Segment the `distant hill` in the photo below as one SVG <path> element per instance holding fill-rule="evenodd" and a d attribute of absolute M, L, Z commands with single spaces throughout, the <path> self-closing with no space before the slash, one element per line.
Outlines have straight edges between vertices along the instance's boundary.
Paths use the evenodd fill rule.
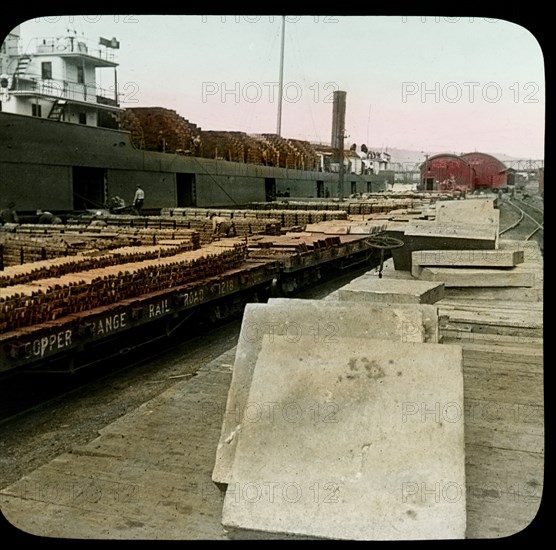
<path fill-rule="evenodd" d="M 367 146 L 369 151 L 385 151 L 391 155 L 391 163 L 398 163 L 410 165 L 415 164 L 419 165 L 425 161 L 425 153 L 420 151 L 388 147 Z M 525 160 L 522 158 L 515 157 L 499 153 L 495 153 L 487 151 L 480 151 L 491 155 L 503 162 L 518 160 Z M 443 153 L 453 153 L 453 151 L 426 151 L 431 156 Z M 473 152 L 470 150 L 457 152 L 454 154 L 459 154 Z M 312 143 L 315 145 L 324 145 L 322 144 Z M 360 151 L 359 146 L 356 151 Z M 323 144 L 329 147 L 329 144 Z"/>
<path fill-rule="evenodd" d="M 386 150 L 391 156 L 391 162 L 396 163 L 421 164 L 425 159 L 425 153 L 420 151 L 392 148 L 388 147 Z M 503 154 L 483 151 L 493 156 L 503 162 L 514 160 L 521 160 L 519 158 Z M 427 153 L 431 156 L 442 153 L 450 153 L 450 151 L 431 151 Z M 381 150 L 381 148 L 369 147 L 369 149 L 374 151 Z M 455 154 L 467 153 L 472 151 L 462 151 Z"/>

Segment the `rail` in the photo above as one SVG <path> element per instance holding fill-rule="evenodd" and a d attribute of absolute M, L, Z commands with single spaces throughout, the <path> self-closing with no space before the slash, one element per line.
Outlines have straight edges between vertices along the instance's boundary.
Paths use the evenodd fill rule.
<path fill-rule="evenodd" d="M 499 235 L 502 235 L 510 230 L 515 228 L 522 223 L 525 217 L 531 220 L 537 227 L 530 233 L 525 237 L 526 241 L 530 240 L 538 231 L 544 231 L 544 224 L 540 224 L 536 219 L 526 212 L 516 204 L 513 203 L 510 199 L 506 199 L 505 203 L 507 203 L 517 210 L 520 214 L 520 218 L 514 223 L 499 232 Z M 533 209 L 544 215 L 544 212 L 537 208 L 531 205 L 527 205 L 522 201 L 518 199 L 514 199 L 517 201 L 525 205 L 529 208 Z"/>

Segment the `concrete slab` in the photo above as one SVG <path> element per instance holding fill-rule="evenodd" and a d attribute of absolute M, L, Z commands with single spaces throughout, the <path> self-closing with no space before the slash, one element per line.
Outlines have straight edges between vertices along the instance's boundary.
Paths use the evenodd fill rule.
<path fill-rule="evenodd" d="M 452 238 L 467 239 L 487 241 L 496 241 L 498 233 L 498 229 L 490 224 L 445 223 L 424 221 L 411 221 L 404 232 L 406 236 L 433 237 L 447 239 Z"/>
<path fill-rule="evenodd" d="M 412 276 L 418 277 L 422 266 L 463 267 L 486 267 L 490 268 L 505 267 L 512 267 L 524 262 L 524 251 L 500 250 L 422 250 L 412 252 Z"/>
<path fill-rule="evenodd" d="M 498 248 L 501 250 L 514 250 L 523 251 L 525 256 L 525 262 L 539 262 L 541 265 L 545 262 L 538 243 L 534 241 L 523 241 L 500 239 L 498 243 Z"/>
<path fill-rule="evenodd" d="M 281 340 L 264 341 L 257 362 L 249 395 L 249 402 L 273 404 L 272 412 L 245 422 L 239 439 L 230 482 L 224 501 L 222 522 L 231 537 L 252 533 L 348 540 L 403 540 L 460 539 L 465 537 L 466 515 L 462 350 L 460 346 L 345 338 L 339 346 L 292 346 Z"/>
<path fill-rule="evenodd" d="M 283 334 L 286 323 L 292 324 L 292 317 L 299 316 L 299 321 L 293 321 L 300 327 L 299 331 L 300 335 L 304 326 L 298 322 L 309 324 L 310 332 L 318 342 L 319 328 L 330 322 L 329 331 L 340 337 L 344 335 L 353 336 L 354 325 L 358 326 L 368 336 L 375 339 L 401 339 L 401 341 L 438 343 L 438 309 L 436 305 L 422 304 L 392 304 L 386 303 L 368 304 L 357 302 L 335 301 L 331 303 L 321 300 L 282 298 L 269 298 L 267 306 L 274 306 L 270 313 L 274 322 L 278 321 Z M 289 328 L 289 332 L 293 333 L 295 328 Z"/>
<path fill-rule="evenodd" d="M 533 271 L 526 271 L 515 268 L 506 268 L 488 269 L 437 267 L 421 267 L 418 276 L 420 281 L 443 282 L 446 288 L 455 287 L 533 287 L 535 282 L 535 275 Z"/>
<path fill-rule="evenodd" d="M 499 228 L 500 210 L 494 208 L 494 200 L 482 200 L 478 199 L 471 201 L 440 201 L 436 203 L 436 222 L 450 224 L 455 223 L 474 224 L 485 224 Z"/>
<path fill-rule="evenodd" d="M 427 281 L 400 279 L 374 278 L 369 277 L 359 281 L 350 283 L 339 289 L 338 294 L 340 300 L 350 300 L 348 301 L 360 300 L 370 302 L 405 303 L 432 304 L 444 297 L 444 283 L 430 283 Z"/>
<path fill-rule="evenodd" d="M 345 337 L 356 337 L 362 339 L 382 339 L 417 342 L 438 342 L 439 329 L 436 308 L 431 305 L 370 304 L 330 301 L 285 300 L 288 303 L 246 304 L 237 349 L 220 439 L 218 444 L 212 478 L 215 483 L 229 484 L 238 435 L 242 429 L 241 416 L 249 409 L 248 396 L 253 372 L 263 341 L 284 340 L 292 349 L 304 346 L 329 348 L 337 346 Z"/>
<path fill-rule="evenodd" d="M 359 234 L 364 235 L 369 234 L 373 234 L 384 230 L 386 227 L 383 223 L 375 222 L 369 222 L 365 223 L 354 223 L 350 224 L 350 234 Z"/>
<path fill-rule="evenodd" d="M 339 234 L 350 234 L 349 228 L 350 229 L 349 221 L 330 220 L 332 221 L 326 221 L 315 223 L 310 223 L 305 225 L 305 231 L 312 233 Z"/>
<path fill-rule="evenodd" d="M 387 235 L 400 239 L 405 243 L 403 247 L 392 249 L 392 255 L 396 270 L 411 270 L 411 252 L 419 250 L 467 250 L 471 249 L 476 250 L 493 250 L 497 248 L 498 238 L 498 232 L 495 227 L 487 225 L 441 224 L 431 221 L 412 221 L 402 230 L 392 231 L 388 230 Z"/>

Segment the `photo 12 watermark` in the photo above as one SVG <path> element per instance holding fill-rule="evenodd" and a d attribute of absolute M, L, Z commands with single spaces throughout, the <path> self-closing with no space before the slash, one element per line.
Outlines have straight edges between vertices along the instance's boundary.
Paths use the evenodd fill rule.
<path fill-rule="evenodd" d="M 434 402 L 430 403 L 420 402 L 403 402 L 400 407 L 401 423 L 413 422 L 424 423 L 447 423 L 451 424 L 462 422 L 469 424 L 504 422 L 515 424 L 527 424 L 541 426 L 543 422 L 544 408 L 538 405 L 523 403 L 516 403 L 500 402 L 492 400 L 466 400 L 464 404 L 455 401 L 447 402 Z"/>
<path fill-rule="evenodd" d="M 278 101 L 280 82 L 275 82 L 218 82 L 201 82 L 201 101 L 206 104 L 210 101 L 225 103 L 238 103 L 242 102 L 254 104 L 260 102 L 274 103 Z M 296 82 L 292 81 L 282 84 L 282 99 L 288 103 L 298 103 L 305 98 L 314 103 L 334 103 L 334 92 L 340 89 L 338 84 L 334 82 L 327 82 L 323 83 L 315 82 L 305 88 Z"/>
<path fill-rule="evenodd" d="M 464 485 L 450 480 L 442 480 L 438 481 L 413 481 L 403 482 L 401 486 L 401 499 L 403 503 L 416 503 L 420 504 L 431 503 L 458 503 L 464 501 L 466 492 Z"/>
<path fill-rule="evenodd" d="M 137 15 L 127 14 L 113 14 L 91 15 L 59 15 L 45 16 L 34 18 L 34 22 L 39 23 L 49 23 L 54 24 L 62 22 L 70 24 L 81 23 L 91 24 L 106 23 L 112 23 L 135 24 L 139 23 L 140 19 Z"/>
<path fill-rule="evenodd" d="M 255 482 L 233 482 L 227 485 L 226 498 L 236 503 L 244 502 L 253 503 L 287 504 L 310 503 L 326 505 L 340 503 L 341 489 L 340 484 L 334 481 L 303 483 L 296 481 L 259 481 Z M 202 497 L 205 501 L 218 495 L 219 489 L 212 483 L 205 483 L 202 487 Z"/>
<path fill-rule="evenodd" d="M 55 482 L 23 480 L 12 489 L 0 492 L 0 502 L 5 502 L 12 498 L 16 498 L 60 505 L 72 505 L 95 504 L 107 505 L 140 502 L 139 494 L 140 486 L 134 483 L 126 483 L 100 479 L 91 479 L 80 481 L 67 481 Z"/>
<path fill-rule="evenodd" d="M 248 343 L 252 343 L 261 342 L 263 339 L 269 342 L 282 341 L 294 344 L 299 342 L 306 337 L 314 343 L 329 344 L 334 344 L 339 342 L 338 336 L 339 327 L 336 323 L 315 321 L 317 322 L 299 323 L 294 321 L 280 322 L 269 322 L 264 323 L 246 322 L 242 325 L 240 339 Z"/>
<path fill-rule="evenodd" d="M 461 102 L 474 103 L 481 101 L 485 103 L 496 103 L 509 98 L 515 103 L 531 103 L 535 104 L 540 102 L 539 96 L 540 88 L 539 84 L 535 82 L 516 82 L 505 86 L 493 81 L 484 83 L 473 81 L 458 82 L 454 81 L 444 82 L 423 82 L 407 81 L 401 83 L 401 95 L 402 103 L 414 102 L 429 103 L 457 103 Z"/>
<path fill-rule="evenodd" d="M 295 24 L 303 21 L 315 23 L 332 24 L 339 23 L 340 19 L 336 16 L 326 15 L 300 16 L 279 16 L 267 15 L 263 16 L 257 15 L 252 16 L 244 15 L 236 15 L 232 16 L 222 15 L 218 16 L 210 15 L 202 15 L 201 19 L 204 24 L 210 21 L 218 21 L 221 23 L 233 23 L 237 24 L 244 23 L 252 24 L 281 22 L 283 20 L 288 24 Z"/>
<path fill-rule="evenodd" d="M 422 24 L 427 23 L 447 23 L 451 24 L 466 23 L 471 24 L 483 22 L 490 23 L 496 23 L 500 21 L 500 19 L 492 18 L 469 16 L 428 16 L 401 16 L 402 23 L 414 22 L 418 22 Z"/>
<path fill-rule="evenodd" d="M 294 424 L 303 422 L 315 424 L 322 423 L 339 423 L 337 415 L 340 411 L 340 406 L 332 401 L 319 402 L 309 400 L 301 402 L 296 401 L 282 402 L 248 402 L 244 405 L 231 408 L 227 405 L 212 401 L 202 401 L 200 409 L 200 421 L 207 424 L 215 422 L 222 422 L 224 418 L 228 418 L 234 423 L 252 424 L 262 422 L 270 424 L 275 423 L 283 423 Z"/>

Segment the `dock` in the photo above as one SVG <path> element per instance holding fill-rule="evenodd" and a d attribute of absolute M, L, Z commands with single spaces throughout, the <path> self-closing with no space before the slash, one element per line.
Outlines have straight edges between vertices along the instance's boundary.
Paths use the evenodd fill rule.
<path fill-rule="evenodd" d="M 415 305 L 389 298 L 402 308 L 436 306 L 438 314 L 438 341 L 426 336 L 407 345 L 461 350 L 463 402 L 439 402 L 422 410 L 419 402 L 414 415 L 463 429 L 464 482 L 457 519 L 463 521 L 462 533 L 452 538 L 485 539 L 508 537 L 525 529 L 534 519 L 540 507 L 544 486 L 543 259 L 536 244 L 495 238 L 485 257 L 492 265 L 486 268 L 476 255 L 461 255 L 460 261 L 446 253 L 452 263 L 450 268 L 434 254 L 429 266 L 423 252 L 387 259 L 379 276 L 375 268 L 321 301 L 328 303 L 356 300 L 357 293 L 373 293 L 386 284 L 390 292 L 401 285 L 443 287 Z M 83 539 L 154 540 L 227 540 L 237 538 L 305 538 L 300 531 L 282 533 L 247 530 L 238 535 L 223 522 L 223 508 L 234 499 L 233 486 L 214 482 L 213 473 L 225 421 L 243 422 L 237 409 L 227 409 L 239 344 L 203 367 L 189 380 L 179 381 L 169 390 L 99 431 L 97 438 L 62 455 L 0 492 L 1 511 L 8 521 L 23 532 L 46 537 Z M 457 242 L 484 240 L 491 230 L 488 221 L 483 228 L 452 236 Z M 443 487 L 427 486 L 431 499 L 458 500 L 443 493 Z M 504 251 L 500 261 L 512 264 L 492 268 L 493 251 Z M 425 238 L 441 243 L 442 228 L 435 227 Z M 336 536 L 311 534 L 307 538 L 350 538 L 349 530 Z M 392 234 L 398 234 L 399 220 L 392 220 Z M 474 270 L 490 269 L 487 279 Z M 463 276 L 476 276 L 474 285 Z M 439 374 L 438 385 L 441 393 L 443 379 Z M 287 297 L 281 302 L 287 313 Z M 264 237 L 262 243 L 276 238 Z"/>

